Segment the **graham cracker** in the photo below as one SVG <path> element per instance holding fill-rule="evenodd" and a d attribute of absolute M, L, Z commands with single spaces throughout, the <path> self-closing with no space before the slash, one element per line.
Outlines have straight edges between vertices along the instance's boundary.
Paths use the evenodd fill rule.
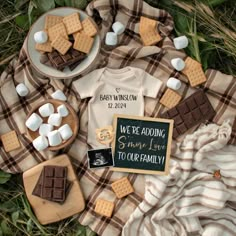
<path fill-rule="evenodd" d="M 100 215 L 108 217 L 111 217 L 114 207 L 114 203 L 103 199 L 98 199 L 96 203 L 95 209 L 94 211 Z"/>
<path fill-rule="evenodd" d="M 85 53 L 89 53 L 93 45 L 94 40 L 95 39 L 85 34 L 78 33 L 76 36 L 75 41 L 73 47 L 73 48 L 77 50 Z"/>
<path fill-rule="evenodd" d="M 61 36 L 59 36 L 51 43 L 53 44 L 51 44 L 53 48 L 54 48 L 63 55 L 67 54 L 66 53 L 72 45 L 73 44 L 69 41 L 65 39 Z"/>
<path fill-rule="evenodd" d="M 190 57 L 187 57 L 185 61 L 185 67 L 182 71 L 183 74 L 186 75 L 189 81 L 191 86 L 194 87 L 205 82 L 207 80 L 204 72 L 202 68 L 202 66 L 199 62 L 195 60 Z"/>
<path fill-rule="evenodd" d="M 176 106 L 180 101 L 181 99 L 181 95 L 180 95 L 176 92 L 168 88 L 165 92 L 161 99 L 160 98 L 160 103 L 166 107 L 168 108 L 172 108 Z"/>
<path fill-rule="evenodd" d="M 39 51 L 40 52 L 52 52 L 52 47 L 50 42 L 48 40 L 47 42 L 42 44 L 36 43 L 35 45 L 35 49 Z"/>
<path fill-rule="evenodd" d="M 47 15 L 45 18 L 45 24 L 44 29 L 47 30 L 53 26 L 61 22 L 62 22 L 63 17 L 62 16 L 52 15 Z"/>
<path fill-rule="evenodd" d="M 84 33 L 89 36 L 92 37 L 96 35 L 97 34 L 97 30 L 93 23 L 90 19 L 89 17 L 87 18 L 86 19 L 82 21 L 82 25 Z"/>
<path fill-rule="evenodd" d="M 134 192 L 134 190 L 132 186 L 127 177 L 124 177 L 112 183 L 111 186 L 116 195 L 119 199 L 124 197 L 128 195 L 133 192 Z"/>
<path fill-rule="evenodd" d="M 140 35 L 144 45 L 147 46 L 154 45 L 159 42 L 162 38 L 158 32 L 157 32 L 155 28 L 154 30 L 152 27 L 149 26 L 145 29 L 147 30 L 142 32 L 144 33 L 140 33 Z"/>
<path fill-rule="evenodd" d="M 74 13 L 72 14 L 67 16 L 63 18 L 63 22 L 65 25 L 68 36 L 69 35 L 78 31 L 82 29 L 82 25 L 80 21 L 79 14 L 80 13 Z"/>
<path fill-rule="evenodd" d="M 156 29 L 157 25 L 158 22 L 152 19 L 145 17 L 141 16 L 140 19 L 139 31 L 140 33 L 144 33 L 146 31 L 147 27 L 152 27 L 150 28 Z"/>
<path fill-rule="evenodd" d="M 7 133 L 2 135 L 1 136 L 2 143 L 4 148 L 6 152 L 9 152 L 14 150 L 20 147 L 21 146 L 16 133 L 15 131 L 11 131 Z"/>
<path fill-rule="evenodd" d="M 52 27 L 48 29 L 48 32 L 49 40 L 52 41 L 58 37 L 59 36 L 61 36 L 65 38 L 66 39 L 68 39 L 68 37 L 66 29 L 63 23 L 59 23 L 57 24 Z"/>

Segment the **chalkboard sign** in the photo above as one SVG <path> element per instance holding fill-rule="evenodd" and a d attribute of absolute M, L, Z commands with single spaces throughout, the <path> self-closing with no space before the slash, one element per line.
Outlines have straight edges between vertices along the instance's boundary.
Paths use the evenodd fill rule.
<path fill-rule="evenodd" d="M 173 120 L 162 119 L 136 116 L 114 115 L 114 120 L 115 138 L 113 143 L 114 161 L 114 168 L 111 170 L 118 171 L 148 174 L 152 174 L 167 175 L 169 170 L 169 164 L 171 145 L 173 126 Z"/>

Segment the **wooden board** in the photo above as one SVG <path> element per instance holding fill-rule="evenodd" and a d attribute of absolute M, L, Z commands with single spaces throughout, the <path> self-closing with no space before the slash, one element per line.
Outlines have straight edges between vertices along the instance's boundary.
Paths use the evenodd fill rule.
<path fill-rule="evenodd" d="M 113 142 L 113 148 L 114 166 L 113 171 L 118 171 L 135 173 L 167 175 L 169 171 L 169 164 L 173 127 L 173 121 L 174 120 L 135 116 L 119 115 L 114 115 L 113 124 L 115 132 L 115 138 Z"/>
<path fill-rule="evenodd" d="M 55 111 L 56 114 L 57 110 L 57 107 L 63 104 L 65 105 L 69 112 L 68 116 L 64 117 L 62 117 L 62 121 L 60 126 L 65 125 L 63 124 L 68 124 L 71 128 L 73 132 L 73 134 L 71 138 L 65 141 L 61 144 L 57 146 L 53 147 L 50 147 L 50 145 L 47 149 L 52 151 L 56 151 L 60 149 L 64 148 L 73 142 L 77 135 L 79 126 L 79 121 L 76 113 L 72 107 L 67 103 L 66 102 L 54 99 L 48 99 L 38 104 L 31 110 L 27 116 L 26 120 L 34 113 L 38 114 L 43 120 L 43 123 L 47 123 L 48 117 L 43 118 L 43 117 L 40 116 L 38 109 L 43 105 L 47 103 L 51 103 L 54 107 Z M 34 131 L 32 131 L 27 128 L 28 133 L 30 137 L 32 140 L 36 139 L 39 135 L 39 131 L 38 130 Z M 54 129 L 58 129 L 60 127 L 54 127 Z"/>
<path fill-rule="evenodd" d="M 50 160 L 44 162 L 30 169 L 23 173 L 23 180 L 26 194 L 29 201 L 33 209 L 35 214 L 39 221 L 43 225 L 59 221 L 66 218 L 76 214 L 80 212 L 85 208 L 85 204 L 84 200 L 78 180 L 68 156 L 66 155 L 62 155 L 57 157 Z M 39 197 L 32 195 L 32 192 L 45 165 L 51 165 L 66 166 L 68 169 L 68 177 L 67 177 L 69 181 L 73 182 L 72 186 L 68 195 L 65 202 L 62 204 L 57 203 L 45 200 Z"/>

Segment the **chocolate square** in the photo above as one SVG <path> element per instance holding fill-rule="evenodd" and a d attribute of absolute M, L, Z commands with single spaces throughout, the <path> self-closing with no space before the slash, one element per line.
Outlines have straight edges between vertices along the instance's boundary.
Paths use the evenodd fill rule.
<path fill-rule="evenodd" d="M 200 119 L 202 114 L 201 113 L 201 112 L 199 108 L 198 108 L 192 111 L 193 118 L 196 120 L 199 120 Z"/>
<path fill-rule="evenodd" d="M 198 106 L 197 105 L 194 99 L 189 100 L 187 101 L 187 105 L 191 111 L 192 110 L 194 109 Z"/>
<path fill-rule="evenodd" d="M 175 125 L 178 125 L 182 123 L 183 121 L 180 115 L 178 115 L 174 117 L 174 121 Z"/>
<path fill-rule="evenodd" d="M 170 110 L 169 109 L 168 114 L 172 117 L 178 115 L 178 112 L 176 108 L 174 108 Z"/>
<path fill-rule="evenodd" d="M 45 187 L 51 187 L 49 188 L 53 187 L 54 182 L 53 184 L 54 180 L 52 178 L 48 178 L 46 182 L 44 184 Z"/>
<path fill-rule="evenodd" d="M 51 199 L 52 197 L 52 191 L 54 191 L 50 188 L 44 188 L 42 192 L 42 197 L 47 199 Z"/>
<path fill-rule="evenodd" d="M 64 184 L 64 180 L 62 179 L 55 179 L 54 183 L 54 187 L 57 188 L 63 188 Z"/>
<path fill-rule="evenodd" d="M 189 112 L 190 111 L 187 105 L 185 104 L 179 104 L 179 106 L 177 108 L 179 113 L 181 114 L 185 114 Z"/>

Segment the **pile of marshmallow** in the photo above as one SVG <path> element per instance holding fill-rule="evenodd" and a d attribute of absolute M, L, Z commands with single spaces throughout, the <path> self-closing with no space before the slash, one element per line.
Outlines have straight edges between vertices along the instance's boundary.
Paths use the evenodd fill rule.
<path fill-rule="evenodd" d="M 186 48 L 188 45 L 188 38 L 185 36 L 179 36 L 181 37 L 177 37 L 173 40 L 175 48 L 178 50 Z M 173 58 L 171 61 L 171 65 L 178 71 L 182 71 L 185 67 L 185 62 L 180 58 Z M 181 81 L 173 77 L 170 77 L 167 82 L 167 87 L 171 88 L 169 89 L 178 90 L 181 86 Z"/>
<path fill-rule="evenodd" d="M 113 46 L 117 45 L 118 39 L 118 35 L 120 35 L 125 31 L 125 27 L 122 23 L 117 21 L 118 22 L 113 23 L 112 27 L 113 31 L 114 32 L 108 32 L 106 33 L 105 44 L 109 46 Z"/>
<path fill-rule="evenodd" d="M 27 120 L 25 124 L 27 128 L 34 132 L 38 130 L 39 134 L 37 138 L 32 141 L 33 145 L 36 150 L 41 151 L 45 149 L 49 146 L 55 147 L 61 144 L 67 140 L 72 137 L 73 133 L 71 127 L 67 124 L 61 125 L 63 118 L 68 116 L 69 112 L 67 108 L 64 104 L 58 106 L 55 113 L 54 105 L 50 103 L 43 104 L 38 110 L 39 116 L 37 113 L 33 113 Z M 58 90 L 51 95 L 55 99 L 63 101 L 66 101 L 66 98 L 64 94 L 61 90 Z M 42 118 L 47 119 L 47 123 L 43 123 L 43 119 Z"/>

